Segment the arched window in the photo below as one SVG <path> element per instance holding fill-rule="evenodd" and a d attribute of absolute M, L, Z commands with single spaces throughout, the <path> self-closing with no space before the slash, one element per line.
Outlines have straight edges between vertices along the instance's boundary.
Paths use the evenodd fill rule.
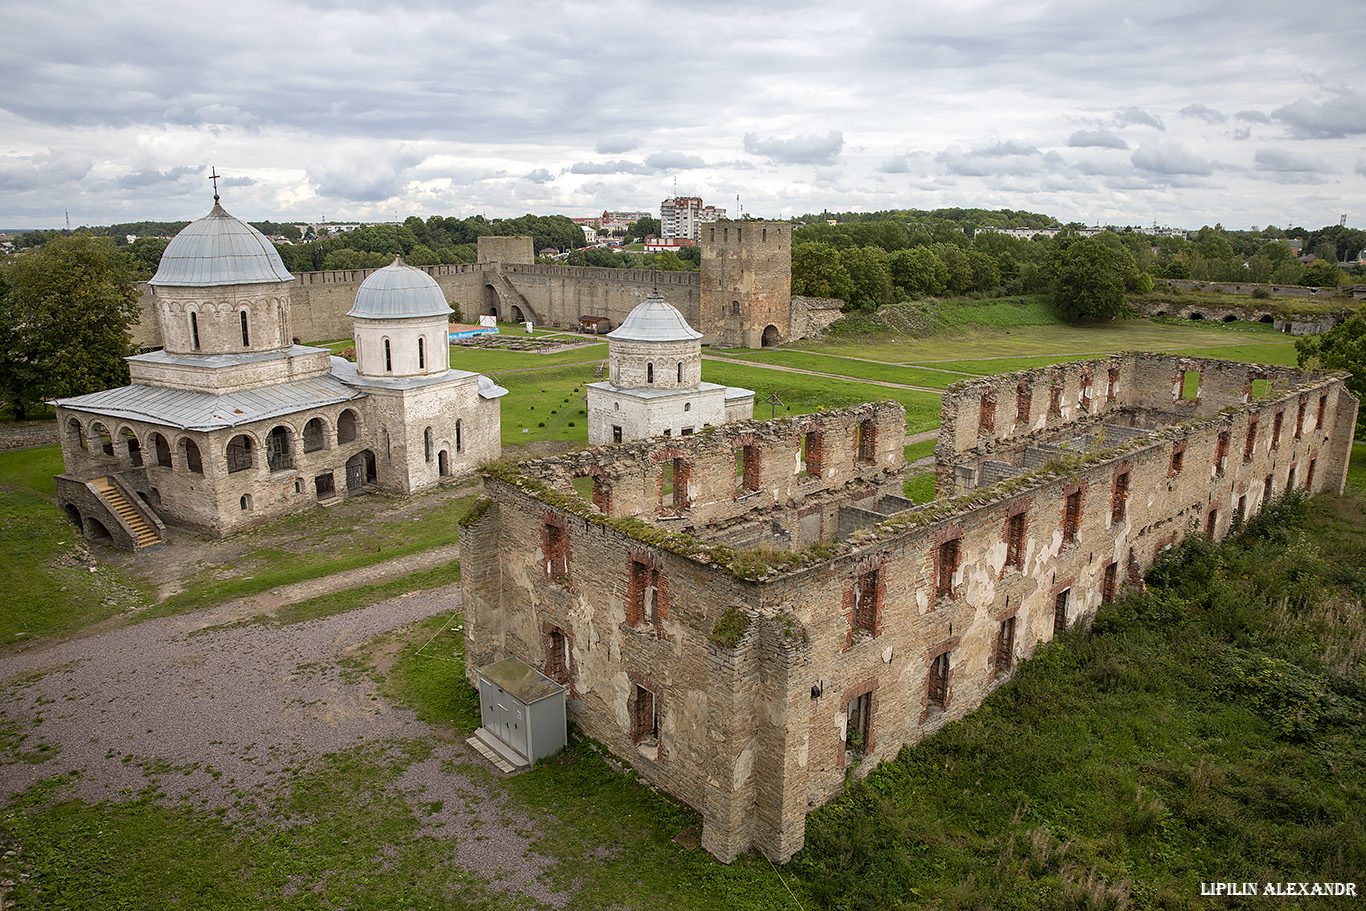
<path fill-rule="evenodd" d="M 677 381 L 680 385 L 683 383 L 683 365 L 680 361 L 677 365 Z"/>
<path fill-rule="evenodd" d="M 240 320 L 242 343 L 243 347 L 250 347 L 249 324 L 247 311 L 245 309 L 240 312 Z"/>
<path fill-rule="evenodd" d="M 326 433 L 324 424 L 320 418 L 315 417 L 309 420 L 305 425 L 302 432 L 304 453 L 324 449 Z"/>
<path fill-rule="evenodd" d="M 169 444 L 165 437 L 159 433 L 154 433 L 152 439 L 154 453 L 157 466 L 164 468 L 172 468 L 172 463 L 171 452 Z"/>
<path fill-rule="evenodd" d="M 734 300 L 731 305 L 731 311 L 732 315 L 739 315 L 740 311 L 740 304 L 738 300 Z"/>
<path fill-rule="evenodd" d="M 425 460 L 430 463 L 433 457 L 433 431 L 431 427 L 427 427 L 424 432 L 424 450 Z"/>
<path fill-rule="evenodd" d="M 425 369 L 425 337 L 419 337 L 418 342 L 418 365 L 420 370 Z"/>
<path fill-rule="evenodd" d="M 350 409 L 346 409 L 339 415 L 337 423 L 337 440 L 339 444 L 355 441 L 357 434 L 357 413 Z"/>
<path fill-rule="evenodd" d="M 251 437 L 240 435 L 233 438 L 228 444 L 226 452 L 226 457 L 228 472 L 233 473 L 253 468 L 254 457 Z M 187 441 L 187 447 L 194 444 Z"/>
<path fill-rule="evenodd" d="M 392 365 L 391 344 L 389 338 L 383 339 L 384 365 L 385 372 L 392 372 Z"/>
<path fill-rule="evenodd" d="M 199 330 L 196 312 L 192 311 L 189 314 L 189 323 L 190 329 L 192 350 L 200 350 L 200 341 Z"/>
<path fill-rule="evenodd" d="M 241 511 L 251 511 L 253 504 L 252 498 L 250 494 L 244 494 L 239 501 Z"/>
<path fill-rule="evenodd" d="M 95 423 L 91 425 L 91 436 L 99 440 L 101 450 L 105 455 L 110 456 L 114 455 L 113 441 L 108 430 L 101 424 Z"/>
<path fill-rule="evenodd" d="M 70 443 L 73 447 L 83 449 L 87 448 L 87 444 L 83 429 L 79 421 L 74 418 L 70 418 L 67 425 L 67 430 Z"/>
<path fill-rule="evenodd" d="M 184 461 L 188 471 L 197 474 L 203 474 L 203 466 L 199 448 L 193 440 L 185 439 L 182 444 Z M 247 455 L 248 463 L 247 467 L 250 467 L 250 439 L 244 437 L 248 445 Z"/>
<path fill-rule="evenodd" d="M 269 468 L 272 472 L 293 468 L 292 455 L 288 428 L 280 425 L 271 430 L 266 439 L 267 458 Z"/>
<path fill-rule="evenodd" d="M 654 383 L 654 371 L 652 363 L 647 363 L 647 383 Z"/>

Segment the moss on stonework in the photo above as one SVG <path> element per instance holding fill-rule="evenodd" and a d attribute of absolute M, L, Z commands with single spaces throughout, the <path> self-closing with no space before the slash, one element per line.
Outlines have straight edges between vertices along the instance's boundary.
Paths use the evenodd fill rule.
<path fill-rule="evenodd" d="M 735 648 L 739 643 L 750 626 L 750 618 L 737 607 L 732 606 L 727 608 L 714 627 L 709 638 L 714 642 L 726 648 Z"/>
<path fill-rule="evenodd" d="M 482 519 L 487 513 L 492 504 L 492 500 L 487 497 L 479 497 L 470 507 L 457 523 L 460 528 L 469 528 Z"/>

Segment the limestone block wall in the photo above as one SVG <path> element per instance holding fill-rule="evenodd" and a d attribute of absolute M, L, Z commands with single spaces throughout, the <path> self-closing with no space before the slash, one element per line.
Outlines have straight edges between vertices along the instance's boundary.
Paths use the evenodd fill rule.
<path fill-rule="evenodd" d="M 377 384 L 360 386 L 367 394 L 367 434 L 373 441 L 377 459 L 379 486 L 394 492 L 408 494 L 436 486 L 445 477 L 464 475 L 501 456 L 500 399 L 482 399 L 478 394 L 478 375 L 455 371 L 446 381 L 409 388 L 392 388 Z"/>
<path fill-rule="evenodd" d="M 700 319 L 694 326 L 704 333 L 704 342 L 715 345 L 750 347 L 779 344 L 793 338 L 791 291 L 791 225 L 785 222 L 746 222 L 709 223 L 702 229 Z"/>
<path fill-rule="evenodd" d="M 478 260 L 482 263 L 534 263 L 535 253 L 533 246 L 533 238 L 526 236 L 482 236 L 477 239 Z"/>
<path fill-rule="evenodd" d="M 610 444 L 617 440 L 616 428 L 621 428 L 621 441 L 631 441 L 666 434 L 679 437 L 702 431 L 707 427 L 723 424 L 729 419 L 725 397 L 725 388 L 712 384 L 702 384 L 696 389 L 681 389 L 671 393 L 639 395 L 630 390 L 619 390 L 606 383 L 590 383 L 586 385 L 587 401 L 588 439 L 591 446 Z"/>
<path fill-rule="evenodd" d="M 230 286 L 194 287 L 147 286 L 152 294 L 163 346 L 170 352 L 180 354 L 217 354 L 280 350 L 292 344 L 290 293 L 292 282 L 281 282 Z"/>

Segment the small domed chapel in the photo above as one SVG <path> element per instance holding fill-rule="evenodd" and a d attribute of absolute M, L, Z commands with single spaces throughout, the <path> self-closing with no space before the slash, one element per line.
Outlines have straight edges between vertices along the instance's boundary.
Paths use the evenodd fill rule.
<path fill-rule="evenodd" d="M 485 376 L 449 368 L 448 304 L 433 278 L 399 260 L 371 274 L 358 289 L 352 309 L 356 363 L 334 356 L 328 349 L 298 344 L 290 329 L 290 290 L 294 281 L 267 237 L 222 209 L 216 195 L 213 210 L 172 239 L 151 282 L 164 349 L 129 357 L 130 385 L 55 401 L 66 473 L 56 478 L 59 504 L 88 535 L 134 549 L 164 541 L 164 521 L 218 536 L 374 487 L 404 495 L 436 486 L 444 476 L 464 474 L 501 455 L 499 398 L 508 392 Z"/>

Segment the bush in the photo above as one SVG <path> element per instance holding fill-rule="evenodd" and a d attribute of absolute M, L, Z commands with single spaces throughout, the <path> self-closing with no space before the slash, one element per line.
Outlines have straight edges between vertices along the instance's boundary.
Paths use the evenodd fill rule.
<path fill-rule="evenodd" d="M 1270 299 L 1272 296 L 1270 289 L 1264 286 L 1259 286 L 1252 289 L 1251 296 L 1253 299 L 1262 300 Z"/>

